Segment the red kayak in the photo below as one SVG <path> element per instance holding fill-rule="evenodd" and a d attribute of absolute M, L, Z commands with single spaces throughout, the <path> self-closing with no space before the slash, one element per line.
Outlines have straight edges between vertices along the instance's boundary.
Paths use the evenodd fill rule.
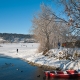
<path fill-rule="evenodd" d="M 80 73 L 78 71 L 74 70 L 68 70 L 64 71 L 46 71 L 44 72 L 46 77 L 55 78 L 79 78 L 80 77 Z"/>

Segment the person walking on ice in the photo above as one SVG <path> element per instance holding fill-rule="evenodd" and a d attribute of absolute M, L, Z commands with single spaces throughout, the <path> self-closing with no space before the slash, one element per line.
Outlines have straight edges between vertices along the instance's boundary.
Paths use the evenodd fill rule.
<path fill-rule="evenodd" d="M 17 48 L 17 52 L 18 54 L 18 50 Z"/>

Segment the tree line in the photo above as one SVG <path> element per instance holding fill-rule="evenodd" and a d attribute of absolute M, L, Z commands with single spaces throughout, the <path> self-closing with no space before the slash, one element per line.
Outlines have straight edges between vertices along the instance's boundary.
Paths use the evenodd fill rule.
<path fill-rule="evenodd" d="M 0 37 L 4 39 L 5 40 L 11 41 L 12 40 L 16 38 L 23 39 L 24 38 L 25 39 L 29 39 L 33 38 L 33 35 L 29 34 L 19 34 L 13 33 L 15 34 L 11 33 L 0 33 Z"/>

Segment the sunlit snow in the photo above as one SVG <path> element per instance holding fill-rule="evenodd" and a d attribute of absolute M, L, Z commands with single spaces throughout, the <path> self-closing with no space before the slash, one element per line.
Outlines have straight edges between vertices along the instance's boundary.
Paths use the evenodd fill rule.
<path fill-rule="evenodd" d="M 39 44 L 37 43 L 5 43 L 3 44 L 4 43 L 0 44 L 0 56 L 2 57 L 6 56 L 4 57 L 19 58 L 32 62 L 43 65 L 46 65 L 54 67 L 60 68 L 64 70 L 65 69 L 76 69 L 74 70 L 80 69 L 80 60 L 79 58 L 77 62 L 77 60 L 72 61 L 74 60 L 70 61 L 72 60 L 59 60 L 59 57 L 63 57 L 65 55 L 63 53 L 67 51 L 67 50 L 70 51 L 71 49 L 70 50 L 65 48 L 63 50 L 62 48 L 58 49 L 51 49 L 48 54 L 48 56 L 45 56 L 41 54 L 43 53 L 38 53 L 37 49 L 38 49 Z M 80 54 L 80 50 L 78 47 L 77 52 L 78 53 Z M 18 54 L 16 50 L 18 49 Z M 74 50 L 73 54 L 75 52 Z M 61 53 L 63 54 L 58 54 Z"/>

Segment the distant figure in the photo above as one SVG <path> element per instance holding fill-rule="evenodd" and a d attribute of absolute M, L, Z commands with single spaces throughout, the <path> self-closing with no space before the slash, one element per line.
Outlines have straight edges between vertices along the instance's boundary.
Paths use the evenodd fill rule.
<path fill-rule="evenodd" d="M 18 50 L 17 48 L 17 52 L 18 54 Z"/>
<path fill-rule="evenodd" d="M 60 49 L 60 42 L 58 42 L 58 49 Z"/>

